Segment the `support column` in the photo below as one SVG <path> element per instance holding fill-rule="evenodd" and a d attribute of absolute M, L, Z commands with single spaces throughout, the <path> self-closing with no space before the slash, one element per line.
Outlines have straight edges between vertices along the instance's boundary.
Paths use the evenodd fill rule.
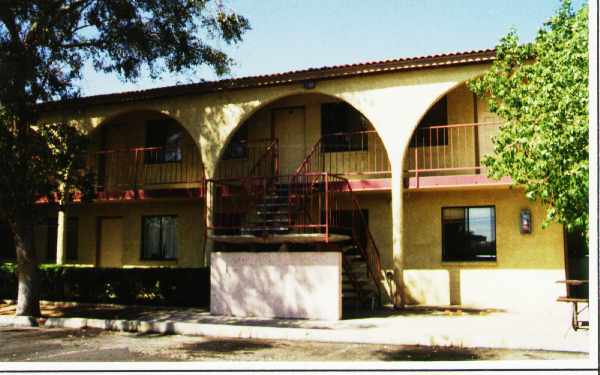
<path fill-rule="evenodd" d="M 60 197 L 59 200 L 59 204 L 57 222 L 56 250 L 56 264 L 61 265 L 65 264 L 66 260 L 66 253 L 67 231 L 67 210 L 65 190 L 65 186 L 61 184 L 59 187 L 58 192 Z"/>
<path fill-rule="evenodd" d="M 214 246 L 214 241 L 208 238 L 213 232 L 207 228 L 213 225 L 213 219 L 214 209 L 213 205 L 214 199 L 214 185 L 207 183 L 205 185 L 205 192 L 204 190 L 205 198 L 204 206 L 205 214 L 204 221 L 205 228 L 204 235 L 205 233 L 204 244 L 204 265 L 208 267 L 210 266 L 210 262 L 211 254 L 213 250 Z M 215 175 L 212 173 L 207 173 L 206 176 Z M 206 172 L 212 172 L 211 170 Z"/>
<path fill-rule="evenodd" d="M 404 265 L 404 247 L 403 242 L 404 238 L 403 233 L 404 228 L 403 217 L 403 177 L 402 158 L 400 158 L 400 162 L 392 163 L 392 182 L 391 191 L 393 243 L 393 259 L 395 291 L 393 298 L 393 303 L 395 308 L 404 308 L 405 304 Z"/>

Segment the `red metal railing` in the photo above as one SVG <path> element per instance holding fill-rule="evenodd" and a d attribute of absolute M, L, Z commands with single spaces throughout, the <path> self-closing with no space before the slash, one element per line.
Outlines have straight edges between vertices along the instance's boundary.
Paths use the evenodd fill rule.
<path fill-rule="evenodd" d="M 104 150 L 91 154 L 87 165 L 96 174 L 96 191 L 108 192 L 163 187 L 169 186 L 173 188 L 182 187 L 201 187 L 204 179 L 204 171 L 200 153 L 195 145 L 184 145 L 175 147 L 136 148 L 120 150 Z"/>
<path fill-rule="evenodd" d="M 233 145 L 239 149 L 234 153 L 228 154 L 226 151 L 219 163 L 219 165 L 215 174 L 216 179 L 244 178 L 250 176 L 269 176 L 279 174 L 279 148 L 277 139 L 261 139 L 241 143 Z"/>
<path fill-rule="evenodd" d="M 289 176 L 255 177 L 251 176 L 244 179 L 207 180 L 208 188 L 214 192 L 213 223 L 207 227 L 216 235 L 237 235 L 248 234 L 263 235 L 274 234 L 268 230 L 283 230 L 287 233 L 320 235 L 322 242 L 328 242 L 336 235 L 346 236 L 337 239 L 353 242 L 366 262 L 368 276 L 374 281 L 379 297 L 385 291 L 383 287 L 380 254 L 358 201 L 351 188 L 349 181 L 343 177 L 325 172 L 296 174 Z M 267 209 L 270 204 L 273 210 L 271 215 L 259 215 L 259 211 Z M 273 219 L 276 215 L 280 215 L 277 219 Z"/>
<path fill-rule="evenodd" d="M 315 144 L 305 159 L 296 171 L 296 174 L 311 172 L 328 172 L 333 174 L 370 176 L 375 177 L 391 177 L 391 166 L 384 146 L 376 131 L 369 131 L 338 133 L 323 135 Z"/>
<path fill-rule="evenodd" d="M 496 121 L 486 123 L 474 123 L 433 126 L 416 130 L 411 140 L 405 167 L 405 172 L 409 178 L 417 178 L 417 187 L 419 177 L 432 176 L 466 175 L 481 174 L 485 172 L 480 160 L 483 155 L 493 151 L 492 137 L 497 134 L 500 124 Z"/>

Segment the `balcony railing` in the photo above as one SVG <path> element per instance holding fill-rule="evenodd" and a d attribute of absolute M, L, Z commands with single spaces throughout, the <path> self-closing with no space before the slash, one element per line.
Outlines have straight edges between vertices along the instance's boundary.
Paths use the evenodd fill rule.
<path fill-rule="evenodd" d="M 357 176 L 378 178 L 391 176 L 391 167 L 386 150 L 376 131 L 369 131 L 338 133 L 323 135 L 313 148 L 296 172 L 296 173 L 321 172 L 344 175 L 348 177 Z"/>
<path fill-rule="evenodd" d="M 92 154 L 89 161 L 89 167 L 96 175 L 96 191 L 106 193 L 142 189 L 158 189 L 195 188 L 203 186 L 204 172 L 200 153 L 195 145 L 183 145 L 175 147 L 136 148 L 120 150 L 104 150 Z"/>
<path fill-rule="evenodd" d="M 219 164 L 216 174 L 216 179 L 242 178 L 250 176 L 271 176 L 278 173 L 279 164 L 278 153 L 278 144 L 276 139 L 261 139 L 252 141 L 236 142 L 230 143 L 224 153 Z"/>
<path fill-rule="evenodd" d="M 405 177 L 415 180 L 418 188 L 420 179 L 425 177 L 471 175 L 485 175 L 485 168 L 480 162 L 484 155 L 493 151 L 492 137 L 498 133 L 500 123 L 495 122 L 487 123 L 474 123 L 433 126 L 416 130 L 410 143 L 405 166 Z"/>

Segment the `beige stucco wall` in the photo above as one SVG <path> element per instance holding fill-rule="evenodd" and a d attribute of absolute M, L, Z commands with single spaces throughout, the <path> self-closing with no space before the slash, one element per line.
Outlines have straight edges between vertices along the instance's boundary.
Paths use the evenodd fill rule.
<path fill-rule="evenodd" d="M 218 252 L 211 254 L 211 297 L 210 304 L 211 314 L 246 317 L 250 316 L 265 317 L 296 318 L 323 320 L 340 320 L 342 315 L 341 276 L 341 253 L 325 252 L 228 253 Z"/>
<path fill-rule="evenodd" d="M 123 251 L 121 254 L 108 254 L 101 259 L 106 260 L 110 258 L 118 262 L 118 266 L 164 266 L 197 267 L 204 266 L 204 235 L 203 204 L 197 200 L 166 200 L 168 201 L 152 202 L 103 203 L 71 206 L 69 210 L 69 217 L 77 217 L 79 222 L 78 227 L 78 259 L 67 263 L 95 265 L 98 236 L 98 230 L 97 225 L 99 218 L 121 218 Z M 177 215 L 177 231 L 178 247 L 176 260 L 155 261 L 141 260 L 142 217 L 151 215 Z M 47 239 L 44 226 L 39 226 L 36 232 L 35 240 L 37 253 L 40 260 L 45 260 Z M 56 213 L 50 213 L 51 217 Z"/>
<path fill-rule="evenodd" d="M 539 311 L 557 308 L 556 298 L 564 293 L 564 285 L 556 284 L 557 280 L 564 279 L 563 236 L 562 226 L 554 224 L 543 230 L 541 226 L 545 214 L 542 207 L 526 199 L 521 189 L 489 189 L 485 190 L 433 192 L 405 192 L 405 279 L 410 302 L 429 305 L 459 304 L 476 307 Z M 496 226 L 497 260 L 493 262 L 442 262 L 442 232 L 441 215 L 442 207 L 475 206 L 480 205 L 495 205 Z M 531 234 L 519 234 L 519 211 L 525 208 L 532 210 L 533 230 Z"/>

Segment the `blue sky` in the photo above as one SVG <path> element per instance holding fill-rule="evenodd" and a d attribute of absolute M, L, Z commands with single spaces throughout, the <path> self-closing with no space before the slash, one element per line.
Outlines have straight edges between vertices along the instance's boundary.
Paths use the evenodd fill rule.
<path fill-rule="evenodd" d="M 273 73 L 306 68 L 469 50 L 491 48 L 513 27 L 517 29 L 522 41 L 531 41 L 544 21 L 554 14 L 560 3 L 558 0 L 327 0 L 222 0 L 226 5 L 249 18 L 252 28 L 245 36 L 241 45 L 231 47 L 223 43 L 215 43 L 236 60 L 231 76 L 236 77 Z M 144 77 L 135 83 L 124 83 L 115 76 L 97 73 L 87 67 L 84 80 L 80 83 L 84 96 L 173 85 L 179 83 L 197 82 L 201 79 L 212 80 L 218 78 L 209 70 L 203 67 L 193 74 L 179 76 L 166 74 L 157 81 Z M 585 0 L 573 0 L 574 8 L 579 8 Z"/>

